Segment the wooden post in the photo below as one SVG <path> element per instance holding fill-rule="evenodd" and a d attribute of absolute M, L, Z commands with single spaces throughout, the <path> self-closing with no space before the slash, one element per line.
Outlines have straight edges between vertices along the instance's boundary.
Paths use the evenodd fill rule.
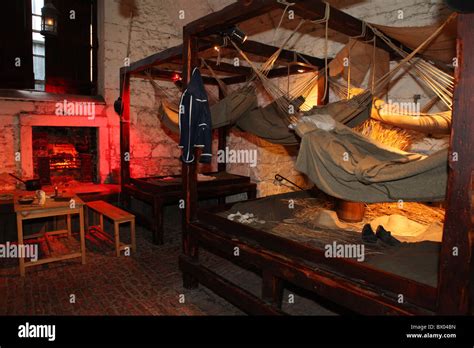
<path fill-rule="evenodd" d="M 218 129 L 218 151 L 225 151 L 227 145 L 226 141 L 227 133 L 228 135 L 228 130 L 227 126 L 225 126 Z M 226 165 L 225 161 L 222 163 L 218 163 L 218 172 L 225 172 L 226 170 Z M 220 87 L 219 88 L 219 98 L 220 100 L 224 98 L 224 94 Z M 224 200 L 225 202 L 225 197 Z"/>
<path fill-rule="evenodd" d="M 120 226 L 119 222 L 115 221 L 114 222 L 114 232 L 115 244 L 115 248 L 116 256 L 119 257 L 120 257 L 120 236 L 119 229 L 120 231 Z"/>
<path fill-rule="evenodd" d="M 262 274 L 262 299 L 265 301 L 270 303 L 280 309 L 282 305 L 283 289 L 283 281 L 269 272 L 264 270 Z"/>
<path fill-rule="evenodd" d="M 185 201 L 182 229 L 182 245 L 183 253 L 197 261 L 198 254 L 195 246 L 189 233 L 188 224 L 196 219 L 197 203 L 197 167 L 196 163 L 198 159 L 196 153 L 194 153 L 195 161 L 192 163 L 186 163 L 182 162 L 182 172 L 183 194 Z M 197 64 L 197 41 L 196 37 L 189 35 L 186 31 L 186 27 L 183 28 L 183 90 L 185 90 L 191 78 L 193 69 Z M 190 274 L 183 272 L 183 287 L 190 289 L 198 287 L 197 279 Z"/>
<path fill-rule="evenodd" d="M 121 94 L 123 106 L 123 110 L 120 119 L 120 153 L 121 175 L 121 181 L 122 193 L 123 191 L 123 185 L 130 183 L 130 113 L 130 75 L 124 70 L 120 70 L 122 71 L 120 76 L 121 86 Z"/>
<path fill-rule="evenodd" d="M 23 232 L 23 221 L 21 217 L 20 213 L 16 213 L 17 223 L 18 244 L 22 248 L 24 243 Z M 24 258 L 20 256 L 19 258 L 19 262 L 20 276 L 23 277 L 25 276 L 25 260 Z"/>
<path fill-rule="evenodd" d="M 458 38 L 457 47 L 458 63 L 455 75 L 456 85 L 454 95 L 450 151 L 448 159 L 449 169 L 446 201 L 447 205 L 441 250 L 438 283 L 438 314 L 453 315 L 464 315 L 469 313 L 469 302 L 474 300 L 469 298 L 469 287 L 474 285 L 469 283 L 469 277 L 471 273 L 474 233 L 471 218 L 471 176 L 474 170 L 474 158 L 472 152 L 474 140 L 474 96 L 472 92 L 474 88 L 474 42 L 472 38 L 474 34 L 474 14 L 458 14 Z"/>
<path fill-rule="evenodd" d="M 81 248 L 81 261 L 83 265 L 86 264 L 86 245 L 85 238 L 84 219 L 84 206 L 81 206 L 79 210 L 79 228 Z"/>

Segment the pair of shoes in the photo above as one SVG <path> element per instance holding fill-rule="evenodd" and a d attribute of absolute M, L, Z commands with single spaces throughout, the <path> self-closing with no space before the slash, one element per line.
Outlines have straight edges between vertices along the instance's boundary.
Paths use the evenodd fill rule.
<path fill-rule="evenodd" d="M 377 238 L 378 238 L 383 242 L 391 246 L 395 246 L 399 244 L 401 244 L 402 243 L 391 235 L 391 232 L 385 230 L 383 226 L 381 225 L 380 224 L 377 228 L 376 233 Z"/>
<path fill-rule="evenodd" d="M 362 239 L 364 242 L 373 244 L 377 242 L 377 238 L 375 234 L 372 229 L 370 224 L 365 224 L 362 231 Z"/>
<path fill-rule="evenodd" d="M 381 225 L 378 226 L 375 234 L 373 231 L 370 224 L 366 224 L 363 228 L 362 233 L 362 239 L 364 242 L 374 244 L 379 239 L 386 244 L 393 246 L 400 244 L 401 242 L 392 236 L 390 232 L 385 230 L 383 226 Z"/>

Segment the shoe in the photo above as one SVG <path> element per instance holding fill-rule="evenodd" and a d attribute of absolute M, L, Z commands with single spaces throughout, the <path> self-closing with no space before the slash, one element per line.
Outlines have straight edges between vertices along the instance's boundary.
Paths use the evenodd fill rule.
<path fill-rule="evenodd" d="M 395 246 L 400 244 L 402 243 L 391 235 L 391 232 L 385 230 L 383 226 L 381 225 L 380 224 L 377 228 L 376 233 L 376 237 L 380 239 L 383 242 L 391 246 Z"/>
<path fill-rule="evenodd" d="M 377 238 L 375 234 L 372 229 L 370 224 L 365 224 L 362 230 L 362 240 L 367 243 L 377 243 Z"/>

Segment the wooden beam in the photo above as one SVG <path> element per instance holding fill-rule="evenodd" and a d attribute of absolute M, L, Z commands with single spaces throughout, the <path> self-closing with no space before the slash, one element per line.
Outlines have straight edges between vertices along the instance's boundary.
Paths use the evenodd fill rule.
<path fill-rule="evenodd" d="M 171 61 L 178 58 L 182 57 L 183 49 L 183 45 L 179 45 L 164 50 L 132 63 L 131 63 L 129 67 L 122 67 L 120 71 L 124 72 L 126 71 L 132 73 L 136 73 L 150 68 L 159 64 Z"/>
<path fill-rule="evenodd" d="M 223 62 L 220 62 L 220 64 L 217 64 L 217 62 L 210 60 L 206 60 L 206 62 L 209 66 L 211 68 L 216 72 L 222 72 L 234 74 L 239 75 L 249 75 L 252 73 L 252 69 L 250 67 L 242 66 L 235 66 L 235 65 Z M 202 66 L 201 70 L 207 70 L 206 66 Z"/>
<path fill-rule="evenodd" d="M 133 73 L 137 73 L 165 63 L 168 63 L 173 61 L 182 59 L 183 55 L 183 45 L 178 45 L 164 50 L 139 60 L 130 64 L 130 66 L 121 68 L 121 72 L 122 74 L 126 72 Z M 210 48 L 213 46 L 212 42 L 200 40 L 197 47 L 198 51 L 202 51 Z"/>
<path fill-rule="evenodd" d="M 122 187 L 130 182 L 130 78 L 129 74 L 120 74 L 120 96 L 121 94 L 123 108 L 122 115 L 120 115 L 120 153 L 121 185 Z"/>
<path fill-rule="evenodd" d="M 245 312 L 252 315 L 286 315 L 277 308 L 267 304 L 256 296 L 245 290 L 236 286 L 221 276 L 210 270 L 194 262 L 186 256 L 181 255 L 179 258 L 179 266 L 182 271 L 194 274 L 199 280 L 203 284 L 214 292 Z"/>
<path fill-rule="evenodd" d="M 197 207 L 197 168 L 196 164 L 197 160 L 197 151 L 193 148 L 195 160 L 191 163 L 186 163 L 182 160 L 182 181 L 183 185 L 184 209 L 182 225 L 182 250 L 184 254 L 194 260 L 198 259 L 197 249 L 194 245 L 192 238 L 189 233 L 188 225 L 196 219 Z M 184 29 L 183 32 L 183 42 L 184 46 L 183 55 L 183 70 L 182 74 L 183 90 L 186 89 L 191 78 L 193 69 L 198 65 L 197 62 L 198 45 L 197 38 L 191 35 Z M 183 286 L 189 289 L 198 288 L 198 281 L 193 275 L 187 272 L 183 272 Z"/>
<path fill-rule="evenodd" d="M 225 151 L 227 146 L 228 125 L 223 127 L 218 128 L 218 151 Z M 226 170 L 226 161 L 225 161 L 218 163 L 218 172 L 225 172 Z M 223 91 L 219 87 L 219 99 L 222 100 L 225 96 Z M 224 196 L 223 203 L 225 203 L 225 198 Z"/>
<path fill-rule="evenodd" d="M 474 144 L 474 95 L 472 91 L 474 87 L 474 42 L 472 38 L 474 34 L 474 14 L 458 14 L 458 40 L 457 44 L 458 58 L 458 67 L 455 74 L 456 85 L 454 95 L 450 151 L 449 158 L 449 169 L 446 201 L 447 205 L 440 259 L 440 268 L 438 286 L 438 313 L 448 315 L 466 315 L 469 311 L 469 302 L 474 300 L 469 295 L 469 287 L 473 287 L 473 280 L 469 278 L 472 273 L 472 258 L 474 238 L 474 231 L 471 216 L 471 177 L 474 170 L 474 158 L 472 152 Z"/>
<path fill-rule="evenodd" d="M 361 35 L 363 28 L 363 23 L 360 19 L 356 18 L 345 12 L 337 9 L 331 6 L 328 25 L 331 29 L 348 36 L 357 36 Z M 290 8 L 300 17 L 309 20 L 314 20 L 324 18 L 326 9 L 326 4 L 320 0 L 302 0 L 294 2 L 296 4 Z M 395 53 L 386 43 L 381 40 L 376 40 L 376 46 L 391 53 Z M 366 36 L 360 40 L 370 40 L 375 36 L 369 27 L 366 31 Z M 406 52 L 411 52 L 411 49 L 405 47 L 399 42 L 397 40 L 391 39 L 392 42 L 399 47 L 402 47 Z"/>
<path fill-rule="evenodd" d="M 243 44 L 236 43 L 237 45 L 242 51 L 262 57 L 269 57 L 275 53 L 278 49 L 278 47 L 250 40 L 246 40 Z M 290 50 L 283 49 L 280 54 L 278 58 L 279 61 L 292 62 L 296 61 L 299 62 L 303 62 L 307 61 L 311 64 L 317 67 L 324 67 L 325 63 L 324 59 L 319 58 L 311 56 L 306 54 L 300 53 Z M 233 49 L 233 46 L 228 46 Z M 300 58 L 303 57 L 304 59 Z"/>
<path fill-rule="evenodd" d="M 172 82 L 172 78 L 177 74 L 181 77 L 182 71 L 165 70 L 153 68 L 150 72 L 150 76 L 154 79 L 162 80 Z M 215 78 L 207 76 L 202 76 L 204 84 L 214 85 L 218 85 L 218 83 Z M 147 76 L 143 71 L 131 74 L 134 77 L 148 78 L 148 74 Z"/>
<path fill-rule="evenodd" d="M 204 37 L 212 34 L 216 34 L 232 26 L 244 21 L 258 16 L 268 12 L 274 9 L 283 6 L 274 0 L 240 0 L 229 5 L 218 11 L 211 13 L 192 22 L 191 22 L 185 26 L 185 31 L 191 35 L 195 35 L 200 37 Z"/>
<path fill-rule="evenodd" d="M 222 79 L 223 82 L 228 85 L 246 82 L 249 76 L 250 75 L 241 75 L 239 76 L 235 76 L 223 78 Z M 282 68 L 275 68 L 269 71 L 268 76 L 270 78 L 287 77 L 288 75 L 288 68 L 284 67 Z M 300 68 L 305 70 L 305 72 L 310 72 L 314 70 L 308 68 L 295 66 L 291 66 L 290 69 L 290 75 L 294 75 L 302 73 L 298 71 Z"/>

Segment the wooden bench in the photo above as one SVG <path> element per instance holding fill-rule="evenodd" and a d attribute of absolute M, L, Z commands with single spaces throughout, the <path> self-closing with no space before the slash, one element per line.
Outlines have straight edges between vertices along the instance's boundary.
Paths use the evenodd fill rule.
<path fill-rule="evenodd" d="M 99 200 L 86 203 L 87 208 L 90 209 L 99 214 L 99 222 L 101 230 L 104 231 L 104 226 L 103 217 L 105 216 L 110 219 L 114 222 L 114 233 L 115 243 L 116 257 L 120 256 L 120 251 L 131 247 L 132 251 L 136 253 L 135 225 L 135 216 L 132 214 L 104 201 Z M 131 244 L 125 244 L 120 242 L 119 230 L 120 224 L 130 222 L 131 232 Z M 86 212 L 86 229 L 88 224 L 87 220 L 88 212 Z"/>

